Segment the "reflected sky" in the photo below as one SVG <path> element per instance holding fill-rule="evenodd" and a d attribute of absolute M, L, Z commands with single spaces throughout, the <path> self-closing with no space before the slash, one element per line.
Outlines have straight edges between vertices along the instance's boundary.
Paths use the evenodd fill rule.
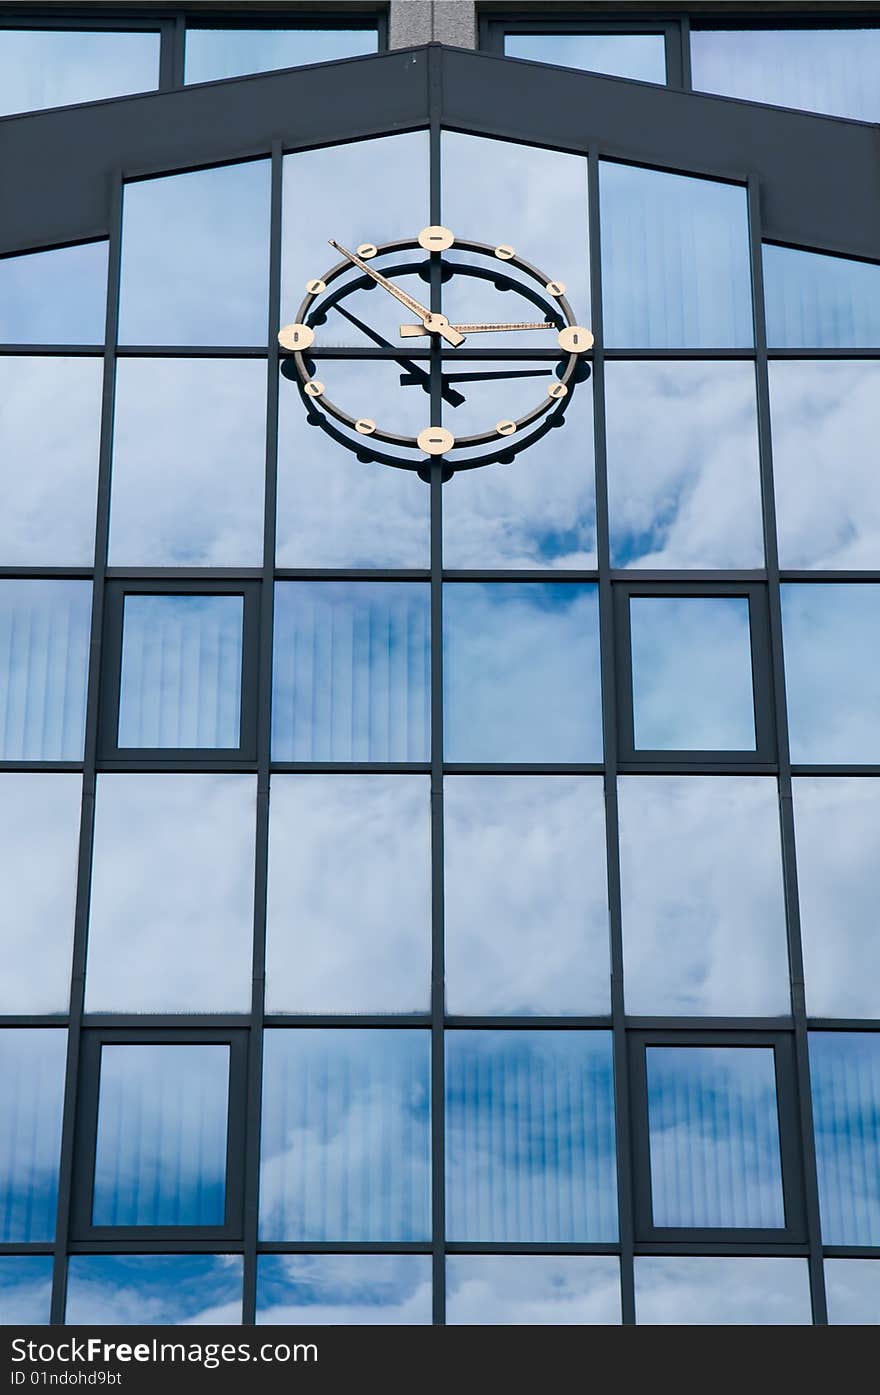
<path fill-rule="evenodd" d="M 522 776 L 448 776 L 444 783 L 444 836 L 447 1011 L 453 1014 L 599 1014 L 610 1012 L 610 977 L 603 789 L 600 778 Z"/>
<path fill-rule="evenodd" d="M 542 1325 L 618 1324 L 621 1320 L 619 1260 L 614 1256 L 578 1255 L 482 1256 L 460 1255 L 446 1258 L 448 1324 L 535 1326 Z"/>
<path fill-rule="evenodd" d="M 753 343 L 747 199 L 745 187 L 604 161 L 600 163 L 600 194 L 605 337 L 609 346 L 649 348 L 683 348 L 750 347 Z"/>
<path fill-rule="evenodd" d="M 880 346 L 880 266 L 852 259 L 763 243 L 763 271 L 767 341 L 770 348 L 856 348 Z"/>
<path fill-rule="evenodd" d="M 662 34 L 533 34 L 510 33 L 504 36 L 504 52 L 506 56 L 559 65 L 646 82 L 664 84 L 666 79 L 665 40 Z"/>
<path fill-rule="evenodd" d="M 877 661 L 877 637 L 880 632 L 880 587 L 868 584 L 784 584 L 781 589 L 788 717 L 792 760 L 796 762 L 869 763 L 880 761 L 880 729 L 876 716 L 880 702 L 880 666 Z"/>
<path fill-rule="evenodd" d="M 432 1319 L 431 1258 L 423 1255 L 263 1255 L 258 1258 L 257 1285 L 257 1324 L 324 1325 L 397 1325 L 430 1324 Z"/>
<path fill-rule="evenodd" d="M 102 358 L 4 357 L 0 359 L 0 457 L 5 463 L 2 472 L 4 501 L 0 524 L 0 565 L 32 565 L 39 564 L 91 566 L 93 562 L 103 366 Z"/>
<path fill-rule="evenodd" d="M 0 583 L 0 672 L 5 673 L 5 682 L 0 687 L 0 758 L 7 760 L 82 760 L 83 750 L 92 591 L 91 582 L 71 580 L 5 580 Z"/>
<path fill-rule="evenodd" d="M 53 1270 L 53 1257 L 49 1255 L 35 1255 L 20 1256 L 7 1254 L 0 1256 L 0 1325 L 43 1325 L 49 1323 Z"/>
<path fill-rule="evenodd" d="M 556 583 L 456 583 L 444 585 L 444 735 L 446 760 L 457 762 L 586 762 L 602 760 L 602 745 L 597 586 Z"/>
<path fill-rule="evenodd" d="M 775 779 L 743 776 L 637 776 L 618 780 L 622 912 L 627 1012 L 640 1015 L 772 1015 L 790 1012 L 790 998 L 777 791 Z"/>
<path fill-rule="evenodd" d="M 430 793 L 427 776 L 311 775 L 273 775 L 271 784 L 267 923 L 266 1007 L 268 1012 L 357 1013 L 428 1012 L 430 1003 L 431 905 Z"/>
<path fill-rule="evenodd" d="M 102 344 L 105 336 L 108 242 L 103 241 L 0 259 L 0 340 L 5 343 L 38 344 Z"/>
<path fill-rule="evenodd" d="M 125 184 L 124 190 L 119 336 L 121 344 L 210 345 L 259 345 L 267 343 L 268 300 L 270 161 L 260 160 Z"/>
<path fill-rule="evenodd" d="M 782 361 L 769 364 L 775 495 L 780 564 L 787 568 L 874 568 L 880 566 L 880 489 L 877 482 L 876 456 L 880 427 L 880 363 L 851 361 Z"/>
<path fill-rule="evenodd" d="M 811 1319 L 808 1261 L 797 1258 L 694 1256 L 637 1256 L 635 1262 L 636 1318 L 639 1324 L 700 1325 L 810 1325 Z"/>
<path fill-rule="evenodd" d="M 40 1028 L 5 1028 L 0 1034 L 0 1243 L 52 1241 L 55 1233 L 58 1175 L 67 1043 L 67 1030 Z"/>
<path fill-rule="evenodd" d="M 104 1044 L 101 1051 L 92 1223 L 97 1226 L 222 1226 L 226 1208 L 226 1161 L 230 1047 L 226 1044 L 139 1044 Z"/>
<path fill-rule="evenodd" d="M 828 1319 L 830 1324 L 864 1324 L 877 1325 L 880 1321 L 880 1263 L 871 1259 L 849 1259 L 831 1258 L 824 1261 Z"/>
<path fill-rule="evenodd" d="M 156 89 L 159 78 L 160 34 L 156 32 L 149 33 L 75 30 L 3 29 L 0 33 L 0 115 L 94 101 Z"/>
<path fill-rule="evenodd" d="M 877 906 L 880 899 L 880 786 L 872 779 L 804 777 L 792 781 L 797 850 L 800 923 L 803 948 L 807 1011 L 811 1016 L 880 1017 L 880 942 L 877 935 Z"/>
<path fill-rule="evenodd" d="M 852 1032 L 810 1032 L 809 1048 L 822 1238 L 825 1245 L 880 1246 L 880 1034 Z"/>
<path fill-rule="evenodd" d="M 607 453 L 612 566 L 665 568 L 752 568 L 764 565 L 754 366 L 750 363 L 681 361 L 673 363 L 609 362 L 605 369 Z"/>
<path fill-rule="evenodd" d="M 754 750 L 756 742 L 750 643 L 749 606 L 747 597 L 700 597 L 634 596 L 629 600 L 632 654 L 634 739 L 636 748 L 646 750 Z"/>
<path fill-rule="evenodd" d="M 125 1325 L 129 1326 L 238 1324 L 241 1320 L 242 1258 L 235 1255 L 74 1255 L 68 1261 L 66 1325 Z"/>
<path fill-rule="evenodd" d="M 360 1241 L 419 1241 L 430 1233 L 429 1034 L 421 1029 L 268 1029 L 264 1039 L 263 1114 L 261 1142 L 260 1237 L 267 1240 Z"/>
<path fill-rule="evenodd" d="M 185 44 L 185 83 L 197 83 L 309 64 L 332 61 L 377 51 L 378 36 L 375 30 L 315 29 L 203 29 L 187 27 Z"/>
<path fill-rule="evenodd" d="M 0 775 L 0 884 L 6 889 L 0 907 L 0 961 L 4 965 L 0 981 L 0 1014 L 67 1012 L 70 998 L 70 973 L 76 893 L 82 779 L 76 774 L 7 772 Z"/>
<path fill-rule="evenodd" d="M 260 566 L 263 553 L 263 503 L 266 451 L 266 365 L 256 360 L 122 358 L 117 365 L 109 559 L 111 565 L 168 566 Z"/>
<path fill-rule="evenodd" d="M 251 991 L 256 776 L 229 774 L 148 774 L 100 774 L 97 786 L 86 996 L 86 1011 L 167 1012 L 249 1011 Z"/>
<path fill-rule="evenodd" d="M 445 1114 L 447 1237 L 452 1241 L 533 1243 L 616 1240 L 617 1224 L 613 1083 L 610 1033 L 602 1031 L 483 1031 L 446 1031 L 446 1110 Z"/>

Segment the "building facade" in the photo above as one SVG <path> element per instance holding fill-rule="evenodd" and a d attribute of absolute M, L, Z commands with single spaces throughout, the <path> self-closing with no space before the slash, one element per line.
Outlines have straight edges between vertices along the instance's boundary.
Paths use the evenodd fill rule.
<path fill-rule="evenodd" d="M 880 781 L 880 484 L 880 16 L 870 6 L 502 5 L 405 0 L 379 5 L 21 5 L 0 9 L 0 869 L 0 1310 L 5 1323 L 843 1323 L 880 1321 Z"/>

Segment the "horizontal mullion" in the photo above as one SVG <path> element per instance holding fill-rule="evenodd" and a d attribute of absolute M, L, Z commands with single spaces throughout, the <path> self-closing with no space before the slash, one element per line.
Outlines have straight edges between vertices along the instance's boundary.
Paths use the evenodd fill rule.
<path fill-rule="evenodd" d="M 444 774 L 476 774 L 499 775 L 513 774 L 530 775 L 558 774 L 563 775 L 601 775 L 606 772 L 603 763 L 553 763 L 549 764 L 531 763 L 496 763 L 476 762 L 466 763 L 444 762 L 443 768 Z"/>
<path fill-rule="evenodd" d="M 876 1032 L 880 1031 L 880 1020 L 873 1018 L 842 1018 L 814 1017 L 808 1015 L 806 1023 L 807 1030 L 811 1031 Z"/>
<path fill-rule="evenodd" d="M 824 1258 L 857 1258 L 880 1259 L 880 1246 L 846 1246 L 824 1245 L 822 1251 Z"/>
<path fill-rule="evenodd" d="M 232 1254 L 243 1253 L 244 1241 L 221 1236 L 214 1238 L 173 1238 L 165 1236 L 153 1238 L 147 1235 L 138 1238 L 127 1234 L 120 1237 L 70 1241 L 67 1247 L 69 1254 L 124 1254 L 227 1253 Z"/>
<path fill-rule="evenodd" d="M 868 764 L 847 764 L 791 763 L 791 776 L 854 776 L 877 777 L 880 773 L 880 763 Z"/>
<path fill-rule="evenodd" d="M 121 1012 L 85 1013 L 81 1019 L 83 1028 L 112 1031 L 151 1032 L 159 1030 L 206 1032 L 233 1030 L 249 1030 L 253 1024 L 249 1010 L 240 1014 L 230 1013 L 221 1014 L 199 1013 L 127 1013 Z"/>
<path fill-rule="evenodd" d="M 569 570 L 513 569 L 500 570 L 444 569 L 442 573 L 442 580 L 450 582 L 537 582 L 570 583 L 597 582 L 599 574 L 597 569 Z"/>
<path fill-rule="evenodd" d="M 607 1015 L 574 1016 L 498 1015 L 481 1016 L 477 1015 L 457 1016 L 449 1015 L 444 1020 L 443 1026 L 450 1030 L 473 1029 L 484 1030 L 533 1030 L 607 1030 L 611 1028 L 612 1020 L 610 1010 Z"/>
<path fill-rule="evenodd" d="M 79 357 L 83 356 L 103 358 L 104 354 L 104 344 L 92 345 L 34 344 L 0 343 L 0 356 L 16 356 Z"/>
<path fill-rule="evenodd" d="M 53 1255 L 55 1246 L 53 1242 L 2 1242 L 0 1246 L 0 1256 Z"/>
<path fill-rule="evenodd" d="M 612 582 L 624 583 L 633 590 L 644 584 L 660 582 L 675 585 L 687 585 L 740 583 L 752 585 L 766 583 L 767 575 L 763 569 L 709 569 L 705 568 L 683 569 L 656 569 L 629 567 L 629 568 L 611 568 L 610 575 Z"/>
<path fill-rule="evenodd" d="M 44 579 L 54 580 L 67 579 L 78 579 L 91 580 L 94 575 L 94 570 L 91 566 L 35 565 L 5 566 L 0 565 L 0 580 L 27 579 L 39 580 Z"/>
<path fill-rule="evenodd" d="M 635 1255 L 714 1256 L 730 1257 L 767 1256 L 777 1256 L 808 1257 L 810 1247 L 806 1242 L 759 1240 L 751 1237 L 747 1240 L 739 1241 L 702 1239 L 698 1241 L 677 1240 L 651 1241 L 635 1241 L 634 1250 Z"/>
<path fill-rule="evenodd" d="M 258 762 L 254 759 L 236 759 L 227 754 L 213 759 L 208 751 L 204 756 L 189 753 L 176 759 L 172 756 L 146 757 L 112 757 L 96 760 L 96 769 L 98 773 L 204 773 L 258 773 Z"/>
<path fill-rule="evenodd" d="M 371 1027 L 376 1028 L 402 1028 L 406 1029 L 419 1028 L 426 1029 L 431 1027 L 431 1013 L 427 1011 L 423 1013 L 394 1015 L 380 1014 L 337 1015 L 333 1014 L 292 1014 L 266 1013 L 263 1020 L 267 1027 L 288 1028 L 324 1028 L 328 1027 L 349 1028 Z"/>
<path fill-rule="evenodd" d="M 50 1028 L 67 1027 L 69 1020 L 69 1015 L 65 1012 L 56 1014 L 0 1014 L 0 1032 L 5 1028 L 23 1027 L 34 1028 Z"/>
<path fill-rule="evenodd" d="M 780 582 L 817 583 L 824 584 L 842 582 L 880 582 L 880 570 L 875 569 L 857 570 L 845 570 L 817 569 L 803 570 L 789 569 L 780 571 Z"/>
<path fill-rule="evenodd" d="M 328 568 L 277 568 L 274 574 L 276 580 L 305 580 L 380 581 L 413 581 L 428 582 L 430 578 L 430 569 L 384 569 L 354 568 L 350 569 Z"/>
<path fill-rule="evenodd" d="M 421 1242 L 384 1242 L 380 1241 L 364 1242 L 326 1241 L 271 1241 L 259 1240 L 257 1246 L 258 1254 L 301 1254 L 314 1253 L 337 1254 L 430 1254 L 433 1246 L 429 1240 Z"/>
<path fill-rule="evenodd" d="M 481 1242 L 451 1241 L 447 1240 L 443 1247 L 448 1255 L 493 1255 L 615 1255 L 620 1253 L 620 1244 L 597 1242 L 593 1243 L 589 1242 Z"/>
<path fill-rule="evenodd" d="M 754 760 L 701 758 L 692 760 L 672 755 L 667 759 L 644 759 L 620 760 L 617 765 L 617 774 L 636 775 L 777 775 L 779 767 L 777 762 Z"/>
<path fill-rule="evenodd" d="M 84 769 L 83 761 L 73 762 L 55 761 L 2 760 L 0 764 L 0 773 L 33 773 L 37 774 L 62 773 L 82 773 Z"/>
<path fill-rule="evenodd" d="M 163 568 L 136 566 L 114 566 L 106 568 L 105 575 L 108 580 L 152 581 L 158 585 L 171 581 L 191 581 L 202 582 L 209 588 L 212 583 L 220 581 L 239 581 L 260 582 L 263 577 L 263 570 L 260 566 L 235 568 L 209 567 L 169 567 Z"/>
<path fill-rule="evenodd" d="M 334 762 L 330 761 L 298 762 L 271 761 L 270 766 L 270 773 L 275 774 L 294 773 L 333 774 L 337 773 L 348 774 L 364 773 L 383 774 L 429 774 L 431 769 L 430 762 L 397 763 L 393 762 Z"/>
<path fill-rule="evenodd" d="M 767 352 L 769 360 L 821 360 L 830 359 L 839 360 L 880 359 L 880 347 L 873 348 L 768 348 Z"/>
<path fill-rule="evenodd" d="M 204 358 L 267 358 L 269 353 L 268 345 L 211 346 L 207 345 L 142 345 L 120 344 L 115 347 L 116 357 Z"/>
<path fill-rule="evenodd" d="M 603 354 L 605 361 L 650 360 L 665 361 L 692 360 L 715 360 L 754 361 L 756 357 L 756 350 L 750 347 L 744 348 L 654 348 L 620 347 L 614 348 L 603 346 Z"/>
<path fill-rule="evenodd" d="M 743 1017 L 728 1016 L 718 1017 L 672 1016 L 668 1015 L 648 1016 L 625 1015 L 625 1028 L 630 1031 L 659 1033 L 670 1032 L 689 1032 L 703 1035 L 718 1032 L 754 1033 L 764 1036 L 781 1032 L 793 1032 L 795 1023 L 789 1013 L 778 1017 Z"/>

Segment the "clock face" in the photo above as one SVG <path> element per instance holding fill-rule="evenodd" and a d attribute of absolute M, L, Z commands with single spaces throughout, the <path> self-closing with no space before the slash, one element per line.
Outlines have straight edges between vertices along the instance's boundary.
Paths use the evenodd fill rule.
<path fill-rule="evenodd" d="M 413 238 L 377 245 L 363 242 L 353 252 L 332 238 L 329 243 L 342 258 L 321 275 L 308 280 L 295 321 L 282 328 L 278 336 L 281 349 L 290 359 L 283 372 L 297 381 L 310 409 L 310 419 L 323 423 L 333 419 L 365 442 L 360 455 L 417 470 L 426 478 L 425 462 L 371 454 L 367 441 L 423 453 L 422 457 L 445 457 L 454 468 L 469 468 L 509 457 L 535 437 L 534 429 L 552 414 L 559 421 L 577 380 L 585 375 L 582 361 L 594 345 L 591 330 L 579 324 L 567 299 L 565 283 L 528 262 L 514 247 L 460 239 L 443 226 L 428 226 Z M 425 425 L 416 435 L 395 431 L 393 421 L 376 421 L 355 405 L 332 400 L 311 356 L 321 350 L 320 333 L 328 313 L 356 288 L 373 288 L 398 302 L 400 313 L 398 336 L 403 366 L 416 367 L 406 356 L 408 346 L 434 357 L 467 356 L 484 335 L 522 335 L 524 344 L 535 331 L 553 335 L 557 360 L 550 384 L 539 398 L 523 400 L 515 368 L 511 372 L 510 413 L 478 431 L 457 437 L 443 424 L 441 407 L 426 411 Z M 513 290 L 535 308 L 535 319 L 522 321 L 474 319 L 451 322 L 445 314 L 418 299 L 395 278 L 393 266 L 380 273 L 371 262 L 420 250 L 432 253 L 424 299 L 442 305 L 444 280 L 453 275 L 490 281 L 498 291 L 499 311 L 504 309 L 502 292 Z M 374 331 L 371 335 L 380 346 L 395 347 Z M 444 264 L 442 255 L 453 249 L 457 261 Z M 456 297 L 457 303 L 468 303 L 466 294 Z M 352 266 L 362 274 L 353 282 Z M 475 459 L 474 448 L 487 448 Z"/>

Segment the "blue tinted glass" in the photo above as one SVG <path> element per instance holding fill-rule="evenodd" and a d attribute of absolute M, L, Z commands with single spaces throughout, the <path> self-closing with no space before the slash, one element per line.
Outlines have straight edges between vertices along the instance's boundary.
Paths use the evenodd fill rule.
<path fill-rule="evenodd" d="M 880 1263 L 875 1259 L 841 1258 L 830 1258 L 825 1260 L 825 1281 L 829 1324 L 848 1324 L 877 1325 L 880 1321 Z"/>
<path fill-rule="evenodd" d="M 880 89 L 876 80 L 880 63 L 880 29 L 822 29 L 691 30 L 690 40 L 693 89 L 752 101 L 797 108 L 871 122 L 880 121 Z"/>
<path fill-rule="evenodd" d="M 119 343 L 182 345 L 265 345 L 267 335 L 269 235 L 269 161 L 263 160 L 127 184 L 124 194 Z"/>
<path fill-rule="evenodd" d="M 160 33 L 29 30 L 5 30 L 0 33 L 0 115 L 99 100 L 150 90 L 158 87 Z"/>
<path fill-rule="evenodd" d="M 82 760 L 83 752 L 92 583 L 85 581 L 3 580 L 0 584 L 0 672 L 5 676 L 0 687 L 0 760 Z"/>
<path fill-rule="evenodd" d="M 506 56 L 559 65 L 646 82 L 666 83 L 665 39 L 662 34 L 505 34 L 504 39 L 504 52 Z"/>
<path fill-rule="evenodd" d="M 99 344 L 104 342 L 106 311 L 108 244 L 104 241 L 0 259 L 0 341 L 7 343 L 34 344 Z"/>
<path fill-rule="evenodd" d="M 646 1048 L 653 1222 L 656 1227 L 737 1228 L 782 1228 L 785 1223 L 773 1048 L 766 1047 L 659 1047 Z"/>
<path fill-rule="evenodd" d="M 617 1214 L 612 1060 L 610 1032 L 536 1031 L 447 1031 L 446 1036 L 446 1176 L 447 1236 L 452 1241 L 537 1243 L 616 1240 Z"/>
<path fill-rule="evenodd" d="M 242 1314 L 242 1259 L 234 1255 L 80 1255 L 69 1258 L 66 1325 L 104 1324 L 109 1325 L 207 1325 L 240 1323 Z"/>
<path fill-rule="evenodd" d="M 7 1254 L 0 1256 L 0 1325 L 44 1325 L 49 1323 L 53 1270 L 53 1259 L 51 1255 L 21 1256 Z"/>
<path fill-rule="evenodd" d="M 97 1226 L 222 1226 L 225 1219 L 227 1109 L 229 1082 L 229 1047 L 225 1045 L 109 1044 L 102 1047 L 92 1223 Z"/>
<path fill-rule="evenodd" d="M 880 1035 L 850 1032 L 813 1033 L 809 1040 L 815 1138 L 819 1186 L 822 1240 L 827 1245 L 880 1246 Z"/>
<path fill-rule="evenodd" d="M 770 348 L 851 348 L 880 346 L 880 265 L 764 243 L 763 264 L 767 341 Z"/>
<path fill-rule="evenodd" d="M 533 1326 L 542 1324 L 561 1325 L 616 1324 L 621 1320 L 619 1260 L 615 1256 L 555 1255 L 510 1256 L 506 1255 L 464 1256 L 450 1256 L 446 1263 L 447 1301 L 446 1315 L 448 1324 Z"/>
<path fill-rule="evenodd" d="M 880 761 L 880 724 L 876 721 L 880 700 L 880 666 L 877 643 L 880 632 L 880 586 L 865 584 L 786 584 L 781 587 L 788 716 L 792 760 L 796 762 L 873 763 Z"/>
<path fill-rule="evenodd" d="M 608 345 L 651 348 L 749 347 L 753 342 L 747 196 L 744 187 L 607 162 L 600 163 L 600 193 L 605 337 Z"/>
<path fill-rule="evenodd" d="M 185 83 L 197 83 L 315 63 L 327 62 L 375 52 L 379 43 L 376 30 L 314 29 L 187 29 L 186 39 Z"/>
<path fill-rule="evenodd" d="M 459 762 L 589 762 L 602 760 L 602 741 L 597 586 L 561 583 L 457 583 L 444 586 L 444 735 L 446 759 Z"/>
<path fill-rule="evenodd" d="M 3 1029 L 0 1033 L 0 1242 L 51 1242 L 55 1232 L 58 1174 L 67 1041 L 67 1031 L 47 1029 Z"/>
<path fill-rule="evenodd" d="M 430 1324 L 432 1319 L 431 1257 L 420 1255 L 261 1255 L 257 1261 L 257 1324 L 326 1325 L 399 1325 Z"/>
<path fill-rule="evenodd" d="M 118 741 L 119 747 L 191 748 L 237 748 L 240 744 L 243 596 L 153 595 L 127 595 L 124 601 Z"/>
<path fill-rule="evenodd" d="M 798 1258 L 695 1256 L 638 1256 L 635 1261 L 636 1320 L 639 1324 L 684 1325 L 808 1325 L 812 1322 L 808 1262 Z"/>
<path fill-rule="evenodd" d="M 755 724 L 750 645 L 749 604 L 746 597 L 650 597 L 631 597 L 630 614 L 632 655 L 634 736 L 636 748 L 646 750 L 755 750 Z"/>
<path fill-rule="evenodd" d="M 407 583 L 292 582 L 276 585 L 275 611 L 272 756 L 277 760 L 316 761 L 425 761 L 429 755 L 429 598 L 427 585 Z"/>
<path fill-rule="evenodd" d="M 264 1056 L 260 1236 L 266 1240 L 358 1241 L 423 1241 L 430 1232 L 429 1037 L 423 1030 L 349 1029 L 278 1029 L 265 1032 Z"/>

